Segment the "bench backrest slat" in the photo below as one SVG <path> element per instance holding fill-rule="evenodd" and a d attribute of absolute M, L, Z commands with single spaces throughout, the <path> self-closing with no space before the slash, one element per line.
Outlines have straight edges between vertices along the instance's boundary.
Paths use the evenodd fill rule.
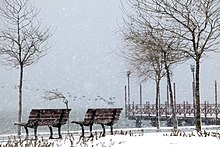
<path fill-rule="evenodd" d="M 109 108 L 111 109 L 105 108 L 107 109 L 98 109 L 96 113 L 96 118 L 95 123 L 102 124 L 113 124 L 117 122 L 118 122 L 122 108 Z"/>
<path fill-rule="evenodd" d="M 95 113 L 94 109 L 88 109 L 86 112 L 84 119 L 84 122 L 90 124 L 94 122 Z"/>

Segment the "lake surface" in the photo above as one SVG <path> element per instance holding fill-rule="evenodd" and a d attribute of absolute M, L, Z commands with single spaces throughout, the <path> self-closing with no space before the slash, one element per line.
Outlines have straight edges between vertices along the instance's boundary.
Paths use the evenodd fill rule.
<path fill-rule="evenodd" d="M 13 124 L 18 120 L 17 114 L 18 116 L 18 112 L 14 111 L 10 111 L 10 109 L 6 110 L 0 110 L 0 135 L 5 134 L 15 134 L 17 131 L 17 126 Z M 120 119 L 120 121 L 116 124 L 114 126 L 115 129 L 120 128 L 134 128 L 135 126 L 135 121 L 129 120 L 128 120 L 124 117 L 124 113 L 122 113 Z M 85 113 L 84 111 L 80 111 L 78 112 L 70 113 L 70 121 L 77 120 L 75 121 L 82 120 L 83 120 Z M 81 129 L 79 125 L 77 124 L 70 124 L 70 131 L 81 131 Z M 22 120 L 24 120 L 21 122 L 27 122 L 30 111 L 25 111 L 23 114 Z M 38 130 L 41 131 L 49 131 L 48 127 L 39 127 Z M 95 125 L 94 124 L 93 129 L 101 129 L 100 125 Z M 145 122 L 147 121 L 143 122 L 143 126 L 149 127 L 149 122 Z M 64 131 L 68 130 L 67 129 L 67 125 L 65 125 L 60 128 Z M 22 126 L 23 131 L 21 132 L 25 132 Z M 84 129 L 88 129 L 87 127 Z M 32 132 L 32 131 L 33 130 L 29 131 Z M 54 132 L 56 131 L 55 129 Z"/>
<path fill-rule="evenodd" d="M 17 126 L 14 125 L 14 123 L 18 120 L 16 111 L 10 111 L 10 109 L 6 110 L 0 110 L 0 135 L 7 134 L 16 134 L 17 132 Z M 128 120 L 128 119 L 124 117 L 124 113 L 122 111 L 119 122 L 114 125 L 114 129 L 123 129 L 127 128 L 131 129 L 137 127 L 134 125 L 136 125 L 134 120 Z M 85 113 L 85 111 L 77 111 L 79 112 L 70 113 L 70 121 L 77 120 L 75 121 L 82 120 L 83 120 Z M 156 128 L 151 126 L 149 121 L 142 121 L 142 128 L 140 129 L 144 129 L 147 132 L 155 132 L 156 130 Z M 79 125 L 77 124 L 70 124 L 70 131 L 80 131 L 81 133 L 81 129 Z M 28 117 L 30 112 L 29 111 L 25 111 L 23 115 L 23 122 L 27 122 Z M 220 127 L 218 126 L 204 126 L 203 128 L 213 129 L 216 130 L 220 130 Z M 48 127 L 40 127 L 39 126 L 38 131 L 46 132 L 50 132 L 49 131 Z M 173 128 L 171 127 L 166 127 L 164 126 L 166 125 L 161 123 L 161 126 L 165 128 L 161 128 L 161 130 L 167 130 L 169 131 Z M 102 130 L 101 125 L 94 125 L 93 128 L 93 130 Z M 194 128 L 194 126 L 190 126 L 192 127 L 178 127 L 181 128 L 184 130 L 193 130 Z M 67 131 L 67 125 L 65 125 L 61 127 L 62 131 Z M 22 132 L 24 133 L 25 131 L 23 127 L 22 128 Z M 54 132 L 57 132 L 57 130 L 58 129 L 54 128 Z M 31 129 L 30 132 L 31 134 L 33 131 L 33 129 Z M 90 128 L 89 127 L 85 127 L 86 130 Z M 110 127 L 105 127 L 108 128 Z"/>

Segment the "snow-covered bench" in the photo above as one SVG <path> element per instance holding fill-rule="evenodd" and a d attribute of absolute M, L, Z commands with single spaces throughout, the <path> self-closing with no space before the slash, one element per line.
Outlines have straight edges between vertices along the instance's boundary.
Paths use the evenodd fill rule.
<path fill-rule="evenodd" d="M 70 123 L 75 123 L 80 125 L 82 129 L 82 133 L 81 137 L 84 137 L 84 126 L 86 126 L 90 127 L 90 137 L 93 137 L 92 130 L 93 124 L 99 124 L 101 125 L 103 130 L 102 135 L 103 136 L 105 136 L 105 125 L 108 126 L 110 126 L 111 134 L 113 134 L 113 125 L 118 122 L 122 108 L 98 108 L 96 109 L 89 109 L 87 110 L 83 121 L 73 121 Z"/>
<path fill-rule="evenodd" d="M 25 123 L 14 123 L 15 125 L 19 125 L 24 127 L 26 132 L 26 139 L 28 139 L 28 134 L 29 136 L 28 129 L 29 128 L 33 128 L 34 130 L 35 139 L 37 139 L 37 128 L 40 126 L 48 126 L 50 131 L 50 135 L 49 139 L 53 139 L 53 134 L 52 127 L 54 127 L 58 128 L 58 132 L 59 138 L 62 138 L 61 133 L 61 126 L 65 124 L 66 124 L 67 121 L 69 117 L 69 112 L 70 114 L 71 109 L 32 109 L 30 113 L 28 121 Z"/>

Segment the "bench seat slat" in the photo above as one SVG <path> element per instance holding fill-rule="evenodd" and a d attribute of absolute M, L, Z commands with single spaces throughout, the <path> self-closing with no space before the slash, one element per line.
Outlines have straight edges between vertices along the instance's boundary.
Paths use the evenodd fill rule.
<path fill-rule="evenodd" d="M 96 119 L 102 118 L 105 119 L 119 119 L 120 116 L 96 116 Z"/>
<path fill-rule="evenodd" d="M 92 124 L 92 122 L 90 121 L 73 121 L 70 123 L 75 123 L 80 125 L 84 125 L 87 126 Z"/>

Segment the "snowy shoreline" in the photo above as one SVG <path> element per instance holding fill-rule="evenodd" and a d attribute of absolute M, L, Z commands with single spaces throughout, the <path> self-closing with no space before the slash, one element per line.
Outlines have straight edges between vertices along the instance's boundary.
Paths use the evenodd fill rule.
<path fill-rule="evenodd" d="M 152 133 L 167 132 L 171 132 L 173 128 L 171 127 L 162 127 L 158 130 L 157 128 L 153 127 L 145 127 L 143 128 L 120 128 L 114 129 L 115 132 L 124 131 L 133 131 L 134 133 L 137 132 L 143 131 L 145 133 Z M 220 126 L 216 125 L 211 125 L 209 126 L 202 126 L 202 129 L 208 131 L 214 131 L 219 130 L 220 132 Z M 179 126 L 178 128 L 179 130 L 187 132 L 195 130 L 195 126 Z M 1 137 L 13 136 L 17 136 L 17 134 L 15 133 L 13 134 L 2 134 L 0 135 L 0 139 L 1 141 Z M 70 133 L 75 135 L 77 136 L 81 134 L 81 130 L 76 130 L 78 131 L 70 131 Z M 38 134 L 43 135 L 49 135 L 49 132 L 46 131 L 44 132 L 39 131 Z M 103 131 L 99 129 L 97 130 L 94 129 L 93 132 L 100 132 Z M 33 129 L 30 129 L 30 135 L 33 135 Z M 108 133 L 110 131 L 109 128 L 106 128 L 106 132 Z M 88 127 L 85 131 L 85 133 L 89 133 Z M 67 134 L 67 131 L 62 131 L 63 134 Z M 25 136 L 25 134 L 23 131 L 22 136 Z M 55 135 L 57 132 L 55 129 L 54 131 Z M 45 130 L 48 130 L 47 126 L 46 128 L 45 126 Z"/>
<path fill-rule="evenodd" d="M 48 139 L 48 132 L 41 132 L 38 134 L 40 138 L 36 141 L 31 139 L 27 141 L 21 140 L 16 139 L 16 134 L 0 135 L 0 146 L 8 143 L 15 144 L 19 146 L 23 146 L 28 144 L 30 146 L 36 146 L 36 143 L 41 144 L 47 144 L 53 147 L 79 147 L 83 146 L 92 147 L 96 146 L 97 147 L 131 147 L 135 146 L 139 147 L 143 147 L 151 145 L 157 146 L 170 147 L 177 147 L 186 146 L 190 147 L 195 145 L 201 147 L 209 145 L 216 147 L 220 145 L 220 136 L 219 134 L 220 130 L 219 126 L 203 126 L 202 129 L 209 133 L 209 135 L 201 135 L 197 134 L 194 130 L 194 126 L 190 127 L 179 127 L 180 132 L 182 132 L 182 135 L 172 136 L 172 127 L 162 127 L 159 132 L 156 128 L 135 128 L 119 129 L 115 129 L 115 135 L 106 135 L 105 137 L 101 137 L 98 135 L 102 130 L 94 130 L 95 137 L 90 139 L 87 137 L 83 139 L 79 140 L 79 137 L 82 131 L 74 131 L 69 134 L 63 131 L 63 139 Z M 213 137 L 210 132 L 214 133 L 218 133 L 218 136 Z M 187 134 L 184 137 L 183 133 Z M 133 134 L 129 134 L 130 131 Z M 107 129 L 107 134 L 109 134 L 108 131 Z"/>

